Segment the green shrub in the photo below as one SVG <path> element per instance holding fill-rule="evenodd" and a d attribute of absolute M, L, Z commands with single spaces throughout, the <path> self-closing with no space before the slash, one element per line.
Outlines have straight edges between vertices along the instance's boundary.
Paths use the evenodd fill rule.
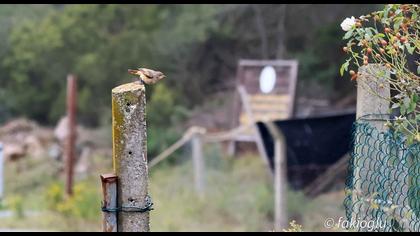
<path fill-rule="evenodd" d="M 14 216 L 15 217 L 19 219 L 24 218 L 24 199 L 19 195 L 13 195 L 6 199 L 6 204 L 8 208 L 12 209 Z"/>
<path fill-rule="evenodd" d="M 100 202 L 99 193 L 95 189 L 90 187 L 85 183 L 81 182 L 74 185 L 73 192 L 73 196 L 66 196 L 64 193 L 64 189 L 62 185 L 57 183 L 53 183 L 48 189 L 46 195 L 46 200 L 48 204 L 49 209 L 60 213 L 66 216 L 71 217 L 75 217 L 85 219 L 97 219 L 100 215 Z"/>

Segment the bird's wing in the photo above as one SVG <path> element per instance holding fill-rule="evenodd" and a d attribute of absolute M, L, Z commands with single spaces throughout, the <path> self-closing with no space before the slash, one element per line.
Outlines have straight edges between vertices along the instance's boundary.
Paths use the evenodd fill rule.
<path fill-rule="evenodd" d="M 153 74 L 151 70 L 143 68 L 139 68 L 139 72 L 140 70 L 145 76 L 149 78 L 153 78 Z"/>
<path fill-rule="evenodd" d="M 136 70 L 128 69 L 128 73 L 136 75 L 138 75 L 138 70 Z"/>

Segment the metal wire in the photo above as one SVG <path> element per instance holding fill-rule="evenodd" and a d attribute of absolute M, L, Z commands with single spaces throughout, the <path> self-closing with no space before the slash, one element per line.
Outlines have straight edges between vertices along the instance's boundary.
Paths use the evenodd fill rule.
<path fill-rule="evenodd" d="M 383 231 L 387 232 L 402 231 L 420 231 L 420 143 L 415 143 L 408 146 L 404 136 L 391 130 L 380 131 L 382 125 L 384 125 L 387 119 L 384 115 L 373 114 L 368 116 L 362 117 L 353 124 L 352 149 L 345 189 L 346 196 L 344 201 L 344 205 L 346 212 L 346 216 L 348 220 L 380 221 L 384 227 L 374 229 L 374 231 Z M 359 231 L 366 231 L 361 227 L 352 229 Z"/>
<path fill-rule="evenodd" d="M 123 206 L 115 208 L 109 208 L 102 206 L 101 209 L 104 212 L 139 212 L 141 213 L 153 210 L 152 205 L 153 207 L 153 203 L 150 196 L 148 195 L 146 198 L 146 203 L 144 207 L 128 206 Z"/>

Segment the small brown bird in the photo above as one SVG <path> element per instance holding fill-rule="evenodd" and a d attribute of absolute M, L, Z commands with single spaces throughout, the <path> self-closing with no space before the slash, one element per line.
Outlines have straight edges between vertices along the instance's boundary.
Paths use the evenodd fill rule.
<path fill-rule="evenodd" d="M 137 70 L 128 69 L 128 71 L 130 74 L 137 75 L 139 76 L 139 80 L 148 85 L 154 84 L 166 77 L 163 73 L 159 71 L 155 71 L 150 69 L 144 68 L 140 68 Z"/>

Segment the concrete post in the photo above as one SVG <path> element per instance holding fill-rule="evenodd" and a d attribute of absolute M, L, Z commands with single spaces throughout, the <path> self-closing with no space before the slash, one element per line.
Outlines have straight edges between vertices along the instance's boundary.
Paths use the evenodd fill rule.
<path fill-rule="evenodd" d="M 146 140 L 147 140 L 146 129 L 146 117 L 145 113 L 146 103 L 146 99 L 145 86 L 137 82 L 133 82 L 116 87 L 112 91 L 112 115 L 113 137 L 113 161 L 114 171 L 118 178 L 117 196 L 118 202 L 118 206 L 143 208 L 147 202 L 146 198 L 148 194 L 148 174 Z M 118 232 L 144 232 L 150 230 L 149 221 L 149 212 L 134 212 L 120 211 L 118 214 Z"/>

